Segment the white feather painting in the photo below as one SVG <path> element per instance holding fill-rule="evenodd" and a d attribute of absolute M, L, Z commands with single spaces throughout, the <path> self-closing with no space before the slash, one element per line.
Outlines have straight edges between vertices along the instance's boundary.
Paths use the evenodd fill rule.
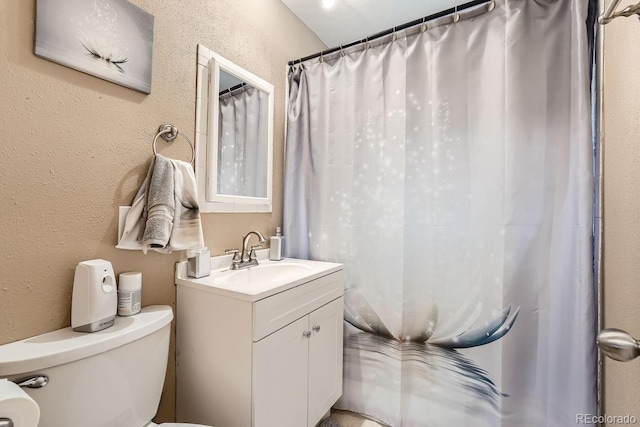
<path fill-rule="evenodd" d="M 151 93 L 153 32 L 154 16 L 125 0 L 37 0 L 35 55 L 97 77 L 145 93 Z"/>

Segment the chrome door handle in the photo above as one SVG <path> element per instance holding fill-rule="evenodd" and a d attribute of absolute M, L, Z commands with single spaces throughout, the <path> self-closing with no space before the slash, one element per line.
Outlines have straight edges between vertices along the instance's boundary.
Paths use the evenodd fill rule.
<path fill-rule="evenodd" d="M 615 360 L 627 362 L 634 359 L 640 355 L 640 343 L 625 331 L 613 328 L 610 328 L 600 331 L 596 339 L 596 342 L 600 350 L 607 356 Z"/>
<path fill-rule="evenodd" d="M 320 325 L 316 325 L 311 328 L 316 332 L 319 332 L 320 330 Z"/>

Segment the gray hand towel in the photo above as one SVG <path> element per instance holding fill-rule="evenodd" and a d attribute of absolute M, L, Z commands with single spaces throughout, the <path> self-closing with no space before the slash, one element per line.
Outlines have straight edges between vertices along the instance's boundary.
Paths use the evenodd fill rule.
<path fill-rule="evenodd" d="M 146 253 L 148 249 L 160 249 L 164 248 L 168 245 L 172 231 L 175 208 L 174 183 L 174 169 L 172 161 L 160 155 L 156 155 L 155 159 L 152 165 L 151 175 L 148 181 L 147 202 L 142 217 L 144 226 L 139 229 L 142 236 L 142 244 L 143 252 Z"/>
<path fill-rule="evenodd" d="M 205 247 L 198 205 L 197 186 L 192 165 L 186 162 L 168 159 L 159 155 L 152 160 L 146 178 L 135 196 L 132 206 L 126 217 L 121 238 L 116 247 L 120 249 L 138 250 L 142 249 L 145 254 L 149 250 L 168 254 L 175 250 L 195 249 Z"/>

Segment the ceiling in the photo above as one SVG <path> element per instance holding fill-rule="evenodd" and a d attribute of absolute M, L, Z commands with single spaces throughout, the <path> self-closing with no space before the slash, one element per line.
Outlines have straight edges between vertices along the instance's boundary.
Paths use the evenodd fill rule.
<path fill-rule="evenodd" d="M 282 0 L 295 15 L 301 20 L 330 48 L 346 44 L 403 24 L 453 7 L 467 2 L 464 0 L 335 0 L 335 4 L 329 9 L 323 8 L 321 0 Z"/>

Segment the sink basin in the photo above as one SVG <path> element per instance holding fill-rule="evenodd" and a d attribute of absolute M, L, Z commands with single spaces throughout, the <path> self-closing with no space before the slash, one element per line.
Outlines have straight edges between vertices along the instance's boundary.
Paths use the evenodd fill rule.
<path fill-rule="evenodd" d="M 284 282 L 289 282 L 308 275 L 315 271 L 309 266 L 304 264 L 282 261 L 278 262 L 264 262 L 259 265 L 239 270 L 229 270 L 215 274 L 214 281 L 215 284 L 231 286 L 235 284 L 241 284 L 251 286 L 258 286 L 265 283 Z"/>
<path fill-rule="evenodd" d="M 259 257 L 259 265 L 237 270 L 230 270 L 231 256 L 212 257 L 212 270 L 210 275 L 202 278 L 189 278 L 186 273 L 186 262 L 179 263 L 176 272 L 176 284 L 226 295 L 245 300 L 256 301 L 342 269 L 342 264 L 289 258 L 279 261 L 272 261 Z M 268 249 L 264 254 L 268 257 Z"/>

